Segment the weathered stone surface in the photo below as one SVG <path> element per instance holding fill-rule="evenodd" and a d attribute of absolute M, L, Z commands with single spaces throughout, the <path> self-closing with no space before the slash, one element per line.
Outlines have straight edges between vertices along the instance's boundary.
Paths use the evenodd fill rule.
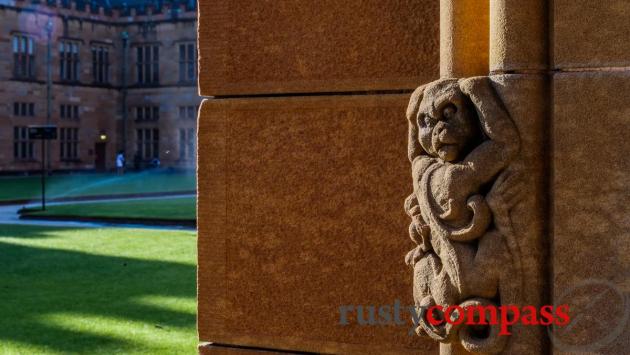
<path fill-rule="evenodd" d="M 200 88 L 201 94 L 206 96 L 272 93 L 289 93 L 403 89 L 413 89 L 417 84 L 437 78 L 439 57 L 438 38 L 438 2 L 431 0 L 340 1 L 332 0 L 319 1 L 301 0 L 247 1 L 214 0 L 199 2 Z"/>
<path fill-rule="evenodd" d="M 548 57 L 547 46 L 548 36 L 547 29 L 548 17 L 546 1 L 534 0 L 490 0 L 490 43 L 489 50 L 490 70 L 495 72 L 543 70 L 547 68 Z"/>
<path fill-rule="evenodd" d="M 266 350 L 251 348 L 246 348 L 235 346 L 230 346 L 215 344 L 203 344 L 199 346 L 199 355 L 264 355 L 285 354 L 288 352 L 281 352 L 270 350 Z"/>
<path fill-rule="evenodd" d="M 630 103 L 627 98 L 630 87 L 630 73 L 626 72 L 556 74 L 554 78 L 553 155 L 553 291 L 555 304 L 570 304 L 574 323 L 570 330 L 557 332 L 554 343 L 557 354 L 584 352 L 600 354 L 625 354 L 630 347 L 628 315 L 630 308 L 627 297 L 630 287 L 628 280 L 630 265 L 630 180 L 630 140 L 627 135 L 630 124 Z M 608 6 L 597 6 L 600 10 Z M 585 45 L 590 43 L 579 41 Z"/>
<path fill-rule="evenodd" d="M 488 74 L 489 18 L 489 5 L 486 1 L 450 0 L 440 0 L 440 76 L 444 78 L 483 75 Z"/>
<path fill-rule="evenodd" d="M 540 296 L 542 255 L 541 244 L 541 170 L 542 132 L 540 125 L 543 119 L 543 79 L 536 75 L 503 75 L 460 79 L 442 79 L 420 87 L 413 93 L 407 112 L 409 124 L 409 159 L 412 163 L 414 193 L 406 199 L 405 210 L 412 220 L 409 230 L 411 238 L 417 245 L 407 256 L 406 261 L 414 269 L 414 297 L 416 305 L 425 312 L 434 305 L 467 307 L 495 305 L 539 306 Z M 489 327 L 483 337 L 463 325 L 431 325 L 424 315 L 417 330 L 418 334 L 441 342 L 441 354 L 460 353 L 491 354 L 504 353 L 513 354 L 534 353 L 542 350 L 539 331 L 531 327 L 513 326 L 513 337 L 499 335 L 499 325 Z M 523 102 L 528 102 L 529 112 L 524 116 Z"/>
<path fill-rule="evenodd" d="M 603 2 L 588 0 L 553 0 L 554 66 L 558 68 L 572 68 L 618 66 L 630 66 L 630 43 L 628 39 L 630 35 L 630 2 L 623 0 L 608 0 Z"/>
<path fill-rule="evenodd" d="M 199 189 L 198 212 L 199 228 L 198 319 L 200 340 L 266 348 L 338 353 L 399 353 L 434 354 L 435 345 L 411 335 L 412 327 L 408 313 L 400 315 L 404 325 L 358 325 L 356 317 L 349 315 L 347 326 L 340 325 L 339 306 L 344 305 L 369 306 L 394 305 L 397 298 L 403 306 L 413 305 L 411 285 L 403 260 L 408 245 L 406 217 L 400 203 L 412 188 L 399 182 L 409 180 L 406 141 L 399 139 L 407 134 L 404 113 L 409 95 L 237 99 L 209 100 L 202 104 L 199 133 Z"/>

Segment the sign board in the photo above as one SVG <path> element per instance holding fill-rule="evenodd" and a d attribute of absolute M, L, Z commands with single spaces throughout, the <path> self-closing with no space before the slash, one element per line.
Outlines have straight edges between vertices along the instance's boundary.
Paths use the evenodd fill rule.
<path fill-rule="evenodd" d="M 38 139 L 51 140 L 57 139 L 57 126 L 51 125 L 41 125 L 39 126 L 28 126 L 28 138 L 32 140 Z"/>

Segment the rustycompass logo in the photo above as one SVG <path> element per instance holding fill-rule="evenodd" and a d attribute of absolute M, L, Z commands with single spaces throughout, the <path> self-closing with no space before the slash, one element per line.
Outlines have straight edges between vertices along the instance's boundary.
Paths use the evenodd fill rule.
<path fill-rule="evenodd" d="M 470 326 L 500 326 L 498 335 L 507 336 L 511 334 L 511 326 L 517 324 L 529 326 L 552 326 L 560 328 L 571 324 L 570 307 L 567 303 L 556 306 L 546 305 L 539 308 L 531 305 L 520 306 L 512 305 L 495 306 L 491 305 L 475 305 L 465 306 L 455 305 L 446 307 L 439 305 L 435 305 L 425 308 L 413 306 L 402 306 L 400 300 L 395 300 L 393 304 L 387 305 L 344 305 L 339 307 L 339 325 L 348 325 L 354 321 L 361 326 L 381 326 L 394 325 L 401 326 L 409 323 L 402 319 L 410 319 L 412 327 L 409 333 L 413 334 L 423 319 L 433 326 L 440 326 L 446 324 L 457 326 L 463 325 Z"/>

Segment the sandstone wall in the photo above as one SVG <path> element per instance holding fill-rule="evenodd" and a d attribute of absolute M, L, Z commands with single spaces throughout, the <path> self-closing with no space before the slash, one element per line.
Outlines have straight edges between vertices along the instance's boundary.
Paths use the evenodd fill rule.
<path fill-rule="evenodd" d="M 552 176 L 553 202 L 553 270 L 553 294 L 555 303 L 567 303 L 575 309 L 575 325 L 570 331 L 557 331 L 554 338 L 556 355 L 585 351 L 600 354 L 619 354 L 627 352 L 630 345 L 628 316 L 630 311 L 628 302 L 630 259 L 630 208 L 627 203 L 630 199 L 630 143 L 628 139 L 628 128 L 630 124 L 630 104 L 627 98 L 630 91 L 630 47 L 626 39 L 630 33 L 630 5 L 627 1 L 615 0 L 604 3 L 560 0 L 553 3 L 553 68 L 557 72 L 553 77 L 553 172 Z"/>
<path fill-rule="evenodd" d="M 408 336 L 399 327 L 339 326 L 339 305 L 390 305 L 398 297 L 403 304 L 411 304 L 411 279 L 401 260 L 409 246 L 401 203 L 411 188 L 405 143 L 406 128 L 403 116 L 410 88 L 437 79 L 439 63 L 443 76 L 488 75 L 517 126 L 522 142 L 520 154 L 527 184 L 527 201 L 516 210 L 514 220 L 520 231 L 529 305 L 569 304 L 573 323 L 564 329 L 535 328 L 511 353 L 622 354 L 630 347 L 630 306 L 628 302 L 630 168 L 628 131 L 630 111 L 627 95 L 630 90 L 629 58 L 630 8 L 627 1 L 543 1 L 491 0 L 488 4 L 443 0 L 441 18 L 435 1 L 338 2 L 232 2 L 217 0 L 200 3 L 200 94 L 214 97 L 203 102 L 199 126 L 199 331 L 203 354 L 237 353 L 275 349 L 337 353 L 438 353 L 435 343 Z M 438 20 L 442 20 L 442 54 L 438 62 Z"/>
<path fill-rule="evenodd" d="M 231 346 L 337 353 L 434 353 L 436 345 L 406 333 L 411 327 L 408 313 L 402 314 L 404 326 L 359 326 L 355 317 L 346 325 L 340 325 L 340 305 L 412 305 L 410 272 L 404 264 L 404 253 L 412 247 L 407 235 L 408 220 L 401 203 L 409 193 L 405 111 L 410 91 L 420 84 L 438 78 L 438 5 L 432 1 L 373 1 L 351 2 L 327 1 L 214 1 L 200 2 L 200 89 L 203 96 L 215 96 L 202 104 L 199 125 L 199 278 L 199 341 L 216 343 L 200 349 L 206 353 L 227 353 Z"/>

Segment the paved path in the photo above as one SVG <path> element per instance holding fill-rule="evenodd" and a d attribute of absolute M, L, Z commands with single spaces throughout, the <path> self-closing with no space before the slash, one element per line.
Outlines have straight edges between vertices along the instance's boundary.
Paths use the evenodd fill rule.
<path fill-rule="evenodd" d="M 141 224 L 125 224 L 109 223 L 87 222 L 57 221 L 41 220 L 19 219 L 18 211 L 23 207 L 32 208 L 36 208 L 42 204 L 39 203 L 31 203 L 27 204 L 0 206 L 0 224 L 34 225 L 39 226 L 66 227 L 76 227 L 99 228 L 107 227 L 126 228 L 168 229 L 185 230 L 194 230 L 194 228 L 186 227 L 149 225 Z M 195 197 L 195 194 L 183 194 L 181 195 L 176 195 L 148 197 L 126 198 L 118 198 L 104 199 L 47 203 L 47 206 L 58 205 L 76 204 L 108 202 L 144 200 L 159 200 L 175 198 L 190 197 Z"/>

